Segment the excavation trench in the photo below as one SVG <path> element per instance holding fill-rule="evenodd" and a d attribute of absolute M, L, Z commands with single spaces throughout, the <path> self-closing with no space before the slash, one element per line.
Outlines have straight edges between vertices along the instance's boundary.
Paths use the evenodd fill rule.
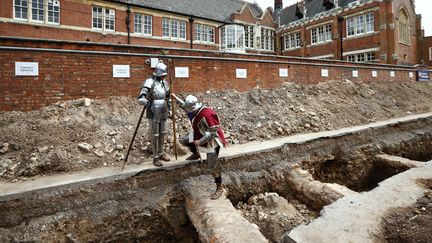
<path fill-rule="evenodd" d="M 222 157 L 221 161 L 224 168 L 223 178 L 228 190 L 227 200 L 222 199 L 213 202 L 207 198 L 213 189 L 213 182 L 206 170 L 206 165 L 200 162 L 180 163 L 161 168 L 152 168 L 136 173 L 124 173 L 102 179 L 86 181 L 4 195 L 0 196 L 0 242 L 40 241 L 79 242 L 105 241 L 110 242 L 207 242 L 214 240 L 233 242 L 241 238 L 241 229 L 245 228 L 245 234 L 256 234 L 257 239 L 276 241 L 299 224 L 314 221 L 323 207 L 345 196 L 372 189 L 380 182 L 411 167 L 405 164 L 391 163 L 383 154 L 403 156 L 412 159 L 428 160 L 430 156 L 432 117 L 427 116 L 405 121 L 346 131 L 319 134 L 312 136 L 296 137 L 280 146 Z M 235 226 L 228 226 L 229 218 L 242 223 Z M 221 219 L 222 211 L 230 214 Z"/>

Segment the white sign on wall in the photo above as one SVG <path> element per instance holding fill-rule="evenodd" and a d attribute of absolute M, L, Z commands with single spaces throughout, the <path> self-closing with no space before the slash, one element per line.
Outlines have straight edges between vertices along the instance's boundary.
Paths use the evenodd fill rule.
<path fill-rule="evenodd" d="M 189 78 L 189 68 L 187 67 L 175 67 L 175 77 L 178 78 Z"/>
<path fill-rule="evenodd" d="M 129 78 L 130 76 L 130 66 L 128 65 L 113 65 L 113 77 L 116 78 Z"/>
<path fill-rule="evenodd" d="M 247 78 L 247 69 L 238 69 L 237 67 L 236 72 L 236 78 Z"/>
<path fill-rule="evenodd" d="M 155 68 L 158 63 L 159 63 L 159 59 L 157 58 L 151 58 L 150 60 L 150 64 L 151 68 Z"/>
<path fill-rule="evenodd" d="M 38 66 L 38 62 L 15 62 L 15 75 L 18 76 L 38 76 L 39 74 Z"/>
<path fill-rule="evenodd" d="M 353 77 L 357 78 L 358 76 L 358 70 L 353 70 L 352 73 L 352 77 Z"/>
<path fill-rule="evenodd" d="M 409 72 L 409 77 L 412 78 L 414 77 L 414 73 L 413 72 Z"/>
<path fill-rule="evenodd" d="M 279 77 L 288 77 L 288 69 L 286 68 L 279 68 Z"/>
<path fill-rule="evenodd" d="M 328 69 L 321 69 L 321 76 L 324 77 L 328 77 L 329 73 Z"/>
<path fill-rule="evenodd" d="M 395 77 L 395 71 L 390 71 L 390 77 Z"/>
<path fill-rule="evenodd" d="M 377 76 L 377 72 L 378 71 L 374 70 L 372 72 L 372 77 L 376 78 Z"/>

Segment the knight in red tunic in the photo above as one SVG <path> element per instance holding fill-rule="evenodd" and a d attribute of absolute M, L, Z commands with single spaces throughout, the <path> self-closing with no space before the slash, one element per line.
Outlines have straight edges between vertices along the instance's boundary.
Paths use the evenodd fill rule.
<path fill-rule="evenodd" d="M 192 95 L 188 95 L 184 101 L 180 99 L 173 93 L 171 97 L 175 98 L 180 105 L 180 107 L 187 111 L 192 124 L 192 132 L 188 135 L 185 136 L 180 139 L 180 143 L 185 146 L 189 147 L 193 154 L 186 159 L 196 159 L 200 158 L 198 150 L 207 152 L 207 161 L 208 169 L 215 180 L 216 186 L 216 191 L 211 195 L 211 199 L 218 199 L 225 191 L 223 187 L 221 173 L 222 175 L 222 167 L 218 159 L 221 146 L 226 148 L 227 144 L 221 127 L 221 123 L 217 114 L 214 110 L 199 103 L 196 97 Z"/>

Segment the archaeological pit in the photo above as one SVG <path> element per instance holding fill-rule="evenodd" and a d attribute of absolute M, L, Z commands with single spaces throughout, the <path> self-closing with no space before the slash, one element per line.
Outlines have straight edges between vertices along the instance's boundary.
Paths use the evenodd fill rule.
<path fill-rule="evenodd" d="M 210 200 L 209 195 L 214 188 L 211 177 L 206 171 L 205 162 L 180 159 L 161 168 L 155 168 L 149 162 L 139 166 L 128 166 L 122 173 L 121 168 L 108 168 L 82 173 L 44 177 L 11 185 L 3 184 L 0 188 L 0 242 L 351 242 L 386 242 L 384 231 L 386 227 L 385 216 L 394 209 L 413 206 L 427 192 L 431 191 L 430 183 L 419 183 L 432 178 L 432 114 L 428 113 L 338 130 L 297 135 L 263 142 L 257 141 L 232 147 L 222 152 L 221 159 L 224 169 L 223 179 L 228 190 L 227 196 L 216 200 Z"/>

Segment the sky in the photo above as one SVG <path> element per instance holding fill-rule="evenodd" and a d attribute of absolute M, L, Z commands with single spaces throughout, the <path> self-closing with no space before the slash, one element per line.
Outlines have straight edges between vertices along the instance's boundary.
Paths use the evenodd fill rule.
<path fill-rule="evenodd" d="M 416 8 L 416 13 L 422 15 L 422 25 L 425 30 L 425 36 L 432 36 L 432 14 L 427 14 L 428 9 L 431 10 L 432 8 L 432 1 L 430 0 L 415 0 Z M 255 2 L 264 10 L 268 7 L 274 7 L 274 0 L 245 0 L 251 2 Z M 297 0 L 283 0 L 283 3 L 284 7 L 291 5 L 297 2 Z"/>

